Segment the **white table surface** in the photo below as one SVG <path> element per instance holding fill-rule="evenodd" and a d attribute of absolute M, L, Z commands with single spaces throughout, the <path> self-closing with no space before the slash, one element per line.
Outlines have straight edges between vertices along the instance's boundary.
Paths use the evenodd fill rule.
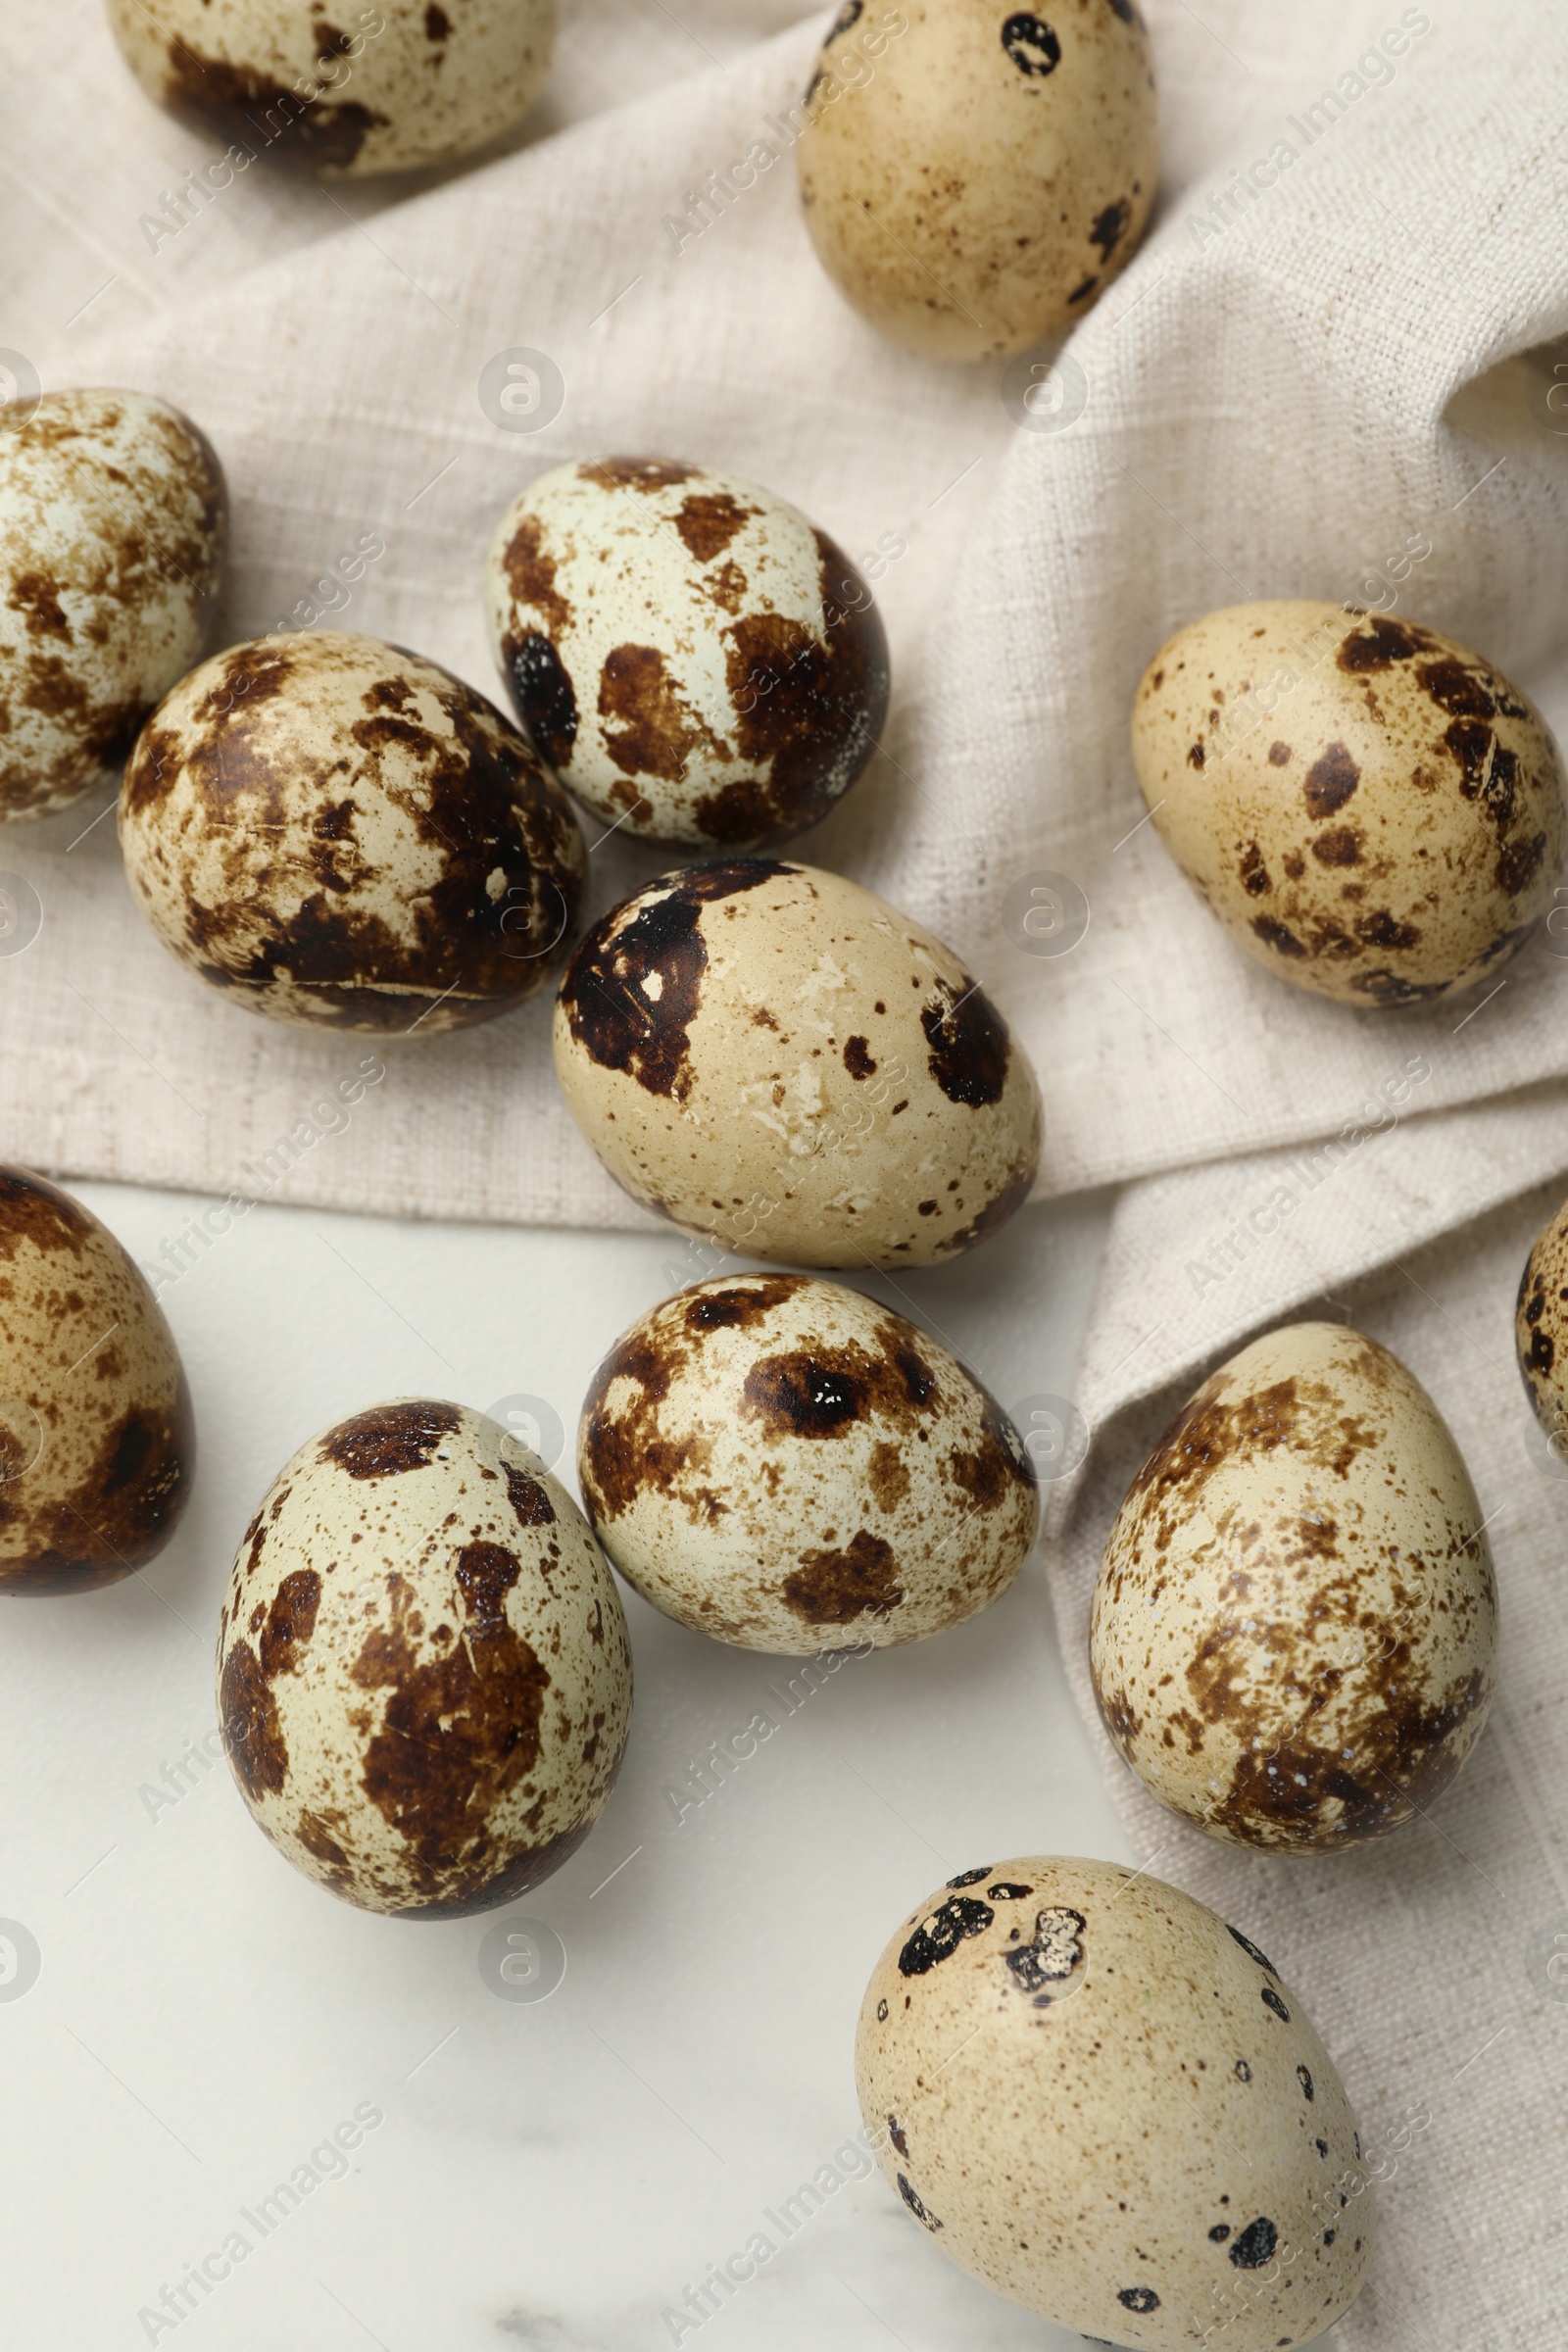
<path fill-rule="evenodd" d="M 212 1670 L 217 1609 L 240 1532 L 277 1468 L 318 1428 L 389 1396 L 545 1399 L 570 1440 L 589 1373 L 625 1323 L 695 1270 L 676 1238 L 414 1224 L 260 1205 L 162 1295 L 196 1395 L 200 1466 L 187 1519 L 151 1570 L 97 1595 L 10 1603 L 0 1643 L 5 1786 L 0 1912 L 36 1940 L 38 1977 L 18 1998 L 15 1955 L 0 1941 L 4 2341 L 90 2352 L 177 2340 L 182 2352 L 632 2352 L 701 2338 L 705 2352 L 1059 2349 L 1081 2341 L 1004 2303 L 934 2251 L 857 2143 L 852 2036 L 868 1969 L 904 1914 L 956 1870 L 1028 1851 L 1131 1857 L 1061 1674 L 1040 1557 L 987 1615 L 940 1640 L 848 1661 L 790 1713 L 777 1694 L 796 1667 L 703 1640 L 625 1593 L 637 1670 L 633 1732 L 619 1784 L 594 1836 L 544 1887 L 482 1919 L 422 1925 L 359 1914 L 293 1873 L 254 1828 L 216 1747 Z M 948 1338 L 1006 1402 L 1071 1391 L 1109 1202 L 1080 1200 L 1028 1210 L 972 1260 L 869 1288 Z M 73 1187 L 147 1265 L 201 1201 L 93 1183 Z M 502 1998 L 493 1936 L 532 1924 L 560 1939 L 566 1972 L 548 1999 Z M 716 1792 L 679 1818 L 667 1790 L 761 1708 L 780 1728 Z M 662 2316 L 760 2230 L 779 2250 L 699 2328 Z M 788 2238 L 765 2216 L 825 2167 L 840 2180 Z M 175 2325 L 162 2294 L 205 2259 L 210 2282 Z M 380 2116 L 345 2157 L 329 2141 L 357 2110 Z M 278 2199 L 264 2232 L 256 2208 L 293 2176 L 297 2205 Z"/>

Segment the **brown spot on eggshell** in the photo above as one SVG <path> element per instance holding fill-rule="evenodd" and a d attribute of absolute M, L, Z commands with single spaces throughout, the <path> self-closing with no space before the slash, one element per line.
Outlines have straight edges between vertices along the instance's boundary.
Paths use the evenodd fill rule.
<path fill-rule="evenodd" d="M 1336 742 L 1323 751 L 1308 769 L 1304 787 L 1304 796 L 1309 813 L 1313 818 L 1322 818 L 1337 812 L 1355 791 L 1359 780 L 1359 769 L 1344 744 Z"/>
<path fill-rule="evenodd" d="M 440 1445 L 457 1431 L 461 1418 L 459 1408 L 426 1400 L 381 1406 L 352 1417 L 327 1432 L 318 1443 L 322 1456 L 335 1462 L 355 1480 L 366 1480 L 395 1476 L 426 1467 Z"/>
<path fill-rule="evenodd" d="M 667 671 L 662 654 L 651 647 L 622 644 L 607 655 L 601 676 L 597 707 L 601 716 L 614 721 L 619 732 L 605 731 L 605 744 L 611 758 L 628 777 L 642 774 L 671 780 L 685 776 L 689 756 L 696 750 L 710 751 L 723 758 L 726 747 L 716 742 L 700 716 L 685 703 Z"/>
<path fill-rule="evenodd" d="M 928 1061 L 931 1072 L 950 1101 L 977 1107 L 1000 1101 L 1006 1082 L 1009 1041 L 1005 1023 L 982 989 L 965 975 L 959 990 L 938 981 L 936 1002 L 922 1007 L 921 1022 L 930 1050 Z"/>
<path fill-rule="evenodd" d="M 219 1692 L 220 1721 L 225 1752 L 245 1793 L 253 1802 L 282 1789 L 287 1776 L 288 1758 L 271 1690 L 248 1641 L 233 1642 L 222 1664 Z"/>
<path fill-rule="evenodd" d="M 647 1092 L 683 1098 L 692 1085 L 687 1029 L 696 1013 L 709 953 L 700 923 L 701 910 L 712 902 L 760 887 L 787 868 L 759 859 L 686 869 L 640 894 L 645 902 L 627 920 L 627 909 L 613 909 L 582 941 L 562 983 L 560 1000 L 575 1039 L 599 1066 L 625 1071 Z"/>
<path fill-rule="evenodd" d="M 741 504 L 731 491 L 724 490 L 703 495 L 696 492 L 683 499 L 674 518 L 675 527 L 688 551 L 700 564 L 707 564 L 722 554 L 759 510 Z"/>
<path fill-rule="evenodd" d="M 886 1618 L 906 1597 L 892 1546 L 883 1539 L 859 1529 L 846 1546 L 805 1552 L 799 1567 L 784 1577 L 779 1591 L 786 1605 L 810 1625 L 844 1626 L 866 1614 Z"/>

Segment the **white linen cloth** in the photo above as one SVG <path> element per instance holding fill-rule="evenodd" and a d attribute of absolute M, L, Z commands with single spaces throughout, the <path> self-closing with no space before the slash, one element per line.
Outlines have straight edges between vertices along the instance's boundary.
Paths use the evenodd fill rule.
<path fill-rule="evenodd" d="M 800 94 L 824 19 L 776 0 L 568 0 L 552 91 L 525 129 L 483 164 L 400 186 L 316 188 L 251 171 L 169 234 L 170 198 L 210 146 L 149 106 L 119 61 L 95 0 L 10 0 L 0 29 L 0 341 L 54 384 L 132 383 L 183 405 L 216 440 L 234 493 L 233 567 L 220 643 L 330 599 L 334 622 L 416 646 L 499 697 L 480 622 L 480 564 L 499 513 L 535 471 L 586 453 L 674 454 L 749 475 L 796 500 L 852 553 L 903 544 L 877 585 L 894 649 L 895 704 L 882 758 L 799 854 L 856 874 L 949 938 L 1004 1006 L 1038 1068 L 1048 1112 L 1047 1191 L 1133 1180 L 1120 1202 L 1078 1402 L 1097 1434 L 1085 1473 L 1056 1489 L 1058 1618 L 1086 1715 L 1083 1634 L 1095 1557 L 1139 1447 L 1198 1372 L 1258 1328 L 1313 1300 L 1355 1314 L 1408 1357 L 1455 1425 L 1494 1526 L 1505 1611 L 1505 1681 L 1494 1729 L 1432 1823 L 1363 1856 L 1293 1865 L 1227 1853 L 1155 1810 L 1105 1751 L 1134 1838 L 1159 1871 L 1227 1907 L 1302 1989 L 1394 2173 L 1373 2289 L 1336 2333 L 1356 2352 L 1558 2345 L 1568 2294 L 1557 2168 L 1567 2016 L 1540 1955 L 1568 1915 L 1557 1483 L 1531 1448 L 1506 1328 L 1521 1257 L 1568 1164 L 1568 940 L 1544 932 L 1477 1004 L 1364 1014 L 1315 1002 L 1242 959 L 1186 887 L 1143 816 L 1125 739 L 1132 688 L 1152 652 L 1182 621 L 1247 595 L 1341 596 L 1396 608 L 1475 644 L 1568 723 L 1568 282 L 1562 274 L 1568 22 L 1544 0 L 1411 8 L 1378 0 L 1151 0 L 1165 124 L 1160 208 L 1145 249 L 1078 330 L 1027 426 L 1000 368 L 945 368 L 880 344 L 826 284 L 804 233 L 788 153 L 697 235 L 667 224 Z M 68 1172 L 390 1212 L 611 1226 L 645 1222 L 599 1169 L 553 1090 L 544 1003 L 467 1035 L 396 1044 L 292 1031 L 253 1018 L 177 968 L 133 910 L 107 814 L 94 803 L 0 838 L 0 864 L 31 944 L 0 957 L 0 1154 Z M 565 382 L 560 415 L 532 436 L 498 427 L 477 397 L 485 363 L 516 347 L 547 352 Z M 1011 910 L 1041 873 L 1066 878 L 1088 905 L 1088 932 L 1063 956 L 1028 953 Z M 669 860 L 615 839 L 594 856 L 596 906 Z M 387 1070 L 351 1115 L 311 1113 L 369 1051 Z M 346 593 L 317 587 L 368 534 L 386 547 Z"/>

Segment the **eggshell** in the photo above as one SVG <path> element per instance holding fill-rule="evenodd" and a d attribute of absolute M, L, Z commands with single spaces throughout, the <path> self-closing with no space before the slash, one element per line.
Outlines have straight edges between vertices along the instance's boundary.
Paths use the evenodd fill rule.
<path fill-rule="evenodd" d="M 1432 1399 L 1402 1364 L 1377 1342 L 1339 1324 L 1304 1323 L 1277 1329 L 1245 1348 L 1204 1382 L 1148 1458 L 1120 1509 L 1099 1574 L 1092 1612 L 1091 1662 L 1100 1710 L 1119 1750 L 1152 1794 L 1219 1839 L 1289 1853 L 1326 1852 L 1383 1836 L 1425 1810 L 1453 1778 L 1481 1734 L 1494 1689 L 1498 1608 L 1485 1519 L 1463 1461 Z"/>
<path fill-rule="evenodd" d="M 818 821 L 860 772 L 885 723 L 889 686 L 886 638 L 868 587 L 836 544 L 782 499 L 730 476 L 665 461 L 615 458 L 562 466 L 534 481 L 504 515 L 486 566 L 491 640 L 530 740 L 565 785 L 609 825 L 664 843 L 738 848 L 779 840 Z"/>
<path fill-rule="evenodd" d="M 0 818 L 40 814 L 73 802 L 117 773 L 151 707 L 200 657 L 216 608 L 226 547 L 227 510 L 223 474 L 211 445 L 187 417 L 159 399 L 133 392 L 89 389 L 46 393 L 25 424 L 0 431 Z"/>
<path fill-rule="evenodd" d="M 73 1197 L 29 1170 L 0 1166 L 0 1593 L 52 1594 L 84 1592 L 120 1581 L 149 1563 L 170 1540 L 184 1510 L 194 1467 L 194 1428 L 190 1396 L 174 1340 L 144 1277 L 114 1235 Z"/>
<path fill-rule="evenodd" d="M 1532 1406 L 1557 1459 L 1568 1465 L 1568 1204 L 1547 1221 L 1537 1239 L 1522 1276 L 1516 1310 L 1516 1338 L 1520 1366 Z"/>
<path fill-rule="evenodd" d="M 1002 1226 L 1027 1197 L 1039 1162 L 1041 1116 L 1032 1071 L 994 1005 L 941 941 L 858 886 L 819 869 L 760 858 L 692 866 L 657 879 L 615 907 L 586 934 L 562 982 L 555 1018 L 556 1069 L 569 1108 L 612 1175 L 636 1199 L 721 1247 L 808 1266 L 918 1266 L 962 1252 Z"/>
<path fill-rule="evenodd" d="M 424 1919 L 462 1916 L 504 1904 L 553 1874 L 585 1838 L 613 1787 L 629 1728 L 632 1662 L 614 1582 L 577 1507 L 537 1457 L 487 1416 L 437 1400 L 401 1400 L 370 1408 L 312 1439 L 282 1469 L 242 1539 L 220 1620 L 219 1717 L 234 1777 L 255 1819 L 283 1855 L 307 1876 L 363 1909 Z"/>
<path fill-rule="evenodd" d="M 1179 631 L 1151 662 L 1136 696 L 1132 743 L 1140 782 L 1158 830 L 1187 877 L 1241 948 L 1286 980 L 1348 1005 L 1396 1005 L 1452 996 L 1487 976 L 1523 943 L 1547 906 L 1565 851 L 1563 774 L 1556 748 L 1537 710 L 1493 666 L 1449 638 L 1394 616 L 1350 614 L 1334 603 L 1283 601 L 1232 606 Z"/>
<path fill-rule="evenodd" d="M 820 261 L 842 295 L 880 332 L 916 353 L 968 362 L 1025 350 L 1068 329 L 1131 258 L 1147 224 L 1158 172 L 1158 111 L 1148 36 L 1135 0 L 1082 0 L 1045 16 L 991 5 L 989 0 L 906 0 L 896 10 L 846 0 L 828 37 L 804 102 L 805 125 L 796 148 L 805 219 Z"/>
<path fill-rule="evenodd" d="M 1229 2352 L 1264 2352 L 1312 2340 L 1353 2302 L 1373 2255 L 1374 2196 L 1352 2114 L 1333 2064 L 1298 2000 L 1257 1947 L 1203 1905 L 1153 1878 L 1102 1862 L 1024 1857 L 959 1873 L 903 1924 L 874 1969 L 858 2020 L 856 2074 L 866 2132 L 911 2217 L 953 2261 L 1027 2309 L 1100 2342 L 1162 2352 L 1220 2343 Z"/>
<path fill-rule="evenodd" d="M 1039 1520 L 1033 1473 L 1020 1438 L 992 1396 L 932 1335 L 858 1293 L 821 1280 L 786 1273 L 717 1277 L 679 1292 L 633 1322 L 599 1367 L 586 1397 L 578 1439 L 579 1483 L 592 1524 L 613 1565 L 658 1609 L 698 1631 L 754 1650 L 805 1654 L 852 1643 L 885 1647 L 924 1638 L 978 1614 L 1010 1584 L 1031 1548 Z"/>
<path fill-rule="evenodd" d="M 127 62 L 152 98 L 226 144 L 227 178 L 209 168 L 205 198 L 222 203 L 235 175 L 261 157 L 328 176 L 358 176 L 444 162 L 469 153 L 523 117 L 542 87 L 552 60 L 556 29 L 555 0 L 383 0 L 323 12 L 323 0 L 108 0 L 110 22 Z"/>
<path fill-rule="evenodd" d="M 124 775 L 120 839 L 130 889 L 166 947 L 204 979 L 275 1019 L 355 1030 L 432 1033 L 479 1022 L 512 1008 L 541 985 L 576 921 L 587 858 L 569 803 L 508 720 L 469 686 L 422 658 L 365 637 L 320 632 L 270 637 L 221 653 L 182 681 L 145 727 Z"/>

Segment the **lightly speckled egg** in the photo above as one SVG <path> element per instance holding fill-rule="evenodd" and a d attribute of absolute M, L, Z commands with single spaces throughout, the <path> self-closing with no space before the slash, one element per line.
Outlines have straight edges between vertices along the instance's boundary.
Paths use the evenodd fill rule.
<path fill-rule="evenodd" d="M 613 1579 L 578 1508 L 537 1456 L 487 1416 L 448 1402 L 399 1399 L 359 1413 L 305 1444 L 280 1472 L 242 1539 L 221 1611 L 218 1670 L 219 1720 L 235 1780 L 258 1825 L 298 1870 L 356 1906 L 398 1916 L 447 1919 L 492 1908 L 539 1885 L 575 1851 L 603 1810 L 618 1771 L 629 1726 L 632 1689 L 629 1642 Z"/>
<path fill-rule="evenodd" d="M 1275 601 L 1228 607 L 1179 631 L 1151 662 L 1138 690 L 1131 732 L 1138 777 L 1157 828 L 1181 870 L 1241 948 L 1285 979 L 1349 1006 L 1396 1005 L 1453 996 L 1478 981 L 1520 947 L 1549 904 L 1565 847 L 1564 780 L 1557 751 L 1541 715 L 1493 666 L 1449 638 L 1394 616 L 1356 614 L 1332 602 Z"/>
<path fill-rule="evenodd" d="M 1517 1302 L 1515 1330 L 1520 1367 L 1532 1407 L 1557 1461 L 1568 1466 L 1568 1208 L 1566 1204 L 1542 1228 L 1523 1272 Z"/>
<path fill-rule="evenodd" d="M 132 391 L 82 389 L 44 394 L 27 422 L 0 431 L 0 818 L 43 814 L 112 781 L 152 706 L 201 657 L 216 610 L 226 549 L 227 504 L 223 474 L 212 447 L 191 421 L 160 399 Z"/>
<path fill-rule="evenodd" d="M 554 54 L 556 0 L 386 0 L 323 9 L 322 0 L 108 0 L 110 23 L 127 62 L 151 97 L 192 124 L 228 143 L 222 167 L 210 167 L 198 194 L 213 202 L 260 156 L 326 176 L 359 176 L 450 161 L 469 153 L 522 118 L 543 86 Z M 183 188 L 175 202 L 196 205 Z"/>
<path fill-rule="evenodd" d="M 0 1166 L 0 1593 L 64 1595 L 113 1584 L 144 1567 L 167 1544 L 184 1511 L 193 1473 L 195 1437 L 190 1396 L 174 1339 L 146 1280 L 115 1236 L 78 1201 L 32 1171 Z"/>
<path fill-rule="evenodd" d="M 608 913 L 585 935 L 561 983 L 555 1018 L 555 1065 L 568 1107 L 609 1170 L 632 1197 L 722 1248 L 805 1266 L 890 1267 L 929 1264 L 963 1251 L 1000 1228 L 1027 1197 L 1040 1159 L 1042 1117 L 1033 1074 L 1002 1016 L 958 960 L 937 938 L 859 886 L 818 868 L 752 858 L 690 867 L 657 878 Z"/>
<path fill-rule="evenodd" d="M 796 149 L 805 219 L 820 262 L 848 303 L 889 339 L 927 357 L 971 362 L 1026 350 L 1067 330 L 1131 258 L 1148 221 L 1158 172 L 1158 109 L 1147 31 L 1135 0 L 1067 0 L 1041 13 L 1011 10 L 991 0 L 906 0 L 897 9 L 846 0 L 827 39 L 804 101 L 807 123 Z"/>
<path fill-rule="evenodd" d="M 273 1019 L 356 1030 L 429 1034 L 474 1023 L 511 1009 L 540 986 L 576 922 L 587 859 L 571 805 L 509 720 L 475 690 L 423 658 L 362 636 L 308 632 L 270 637 L 220 654 L 184 679 L 144 727 L 124 775 L 120 811 L 121 848 L 132 893 L 165 946 L 201 977 Z"/>
<path fill-rule="evenodd" d="M 503 516 L 486 568 L 491 641 L 529 738 L 563 782 L 609 825 L 662 843 L 736 850 L 778 841 L 817 822 L 860 773 L 882 730 L 889 699 L 887 639 L 868 587 L 836 544 L 790 504 L 732 476 L 660 460 L 614 458 L 564 466 L 535 480 Z"/>
<path fill-rule="evenodd" d="M 1497 1599 L 1483 1514 L 1462 1457 L 1429 1395 L 1388 1348 L 1340 1324 L 1304 1323 L 1277 1329 L 1238 1352 L 1200 1388 L 1142 1467 L 1117 1515 L 1099 1573 L 1091 1620 L 1091 1667 L 1101 1713 L 1118 1749 L 1153 1795 L 1220 1840 L 1293 1855 L 1336 1850 L 1385 1835 L 1424 1811 L 1456 1774 L 1481 1733 L 1494 1690 Z"/>
<path fill-rule="evenodd" d="M 931 1335 L 862 1294 L 806 1275 L 752 1273 L 714 1278 L 679 1292 L 633 1322 L 597 1369 L 585 1402 L 578 1437 L 578 1480 L 592 1525 L 612 1564 L 654 1607 L 697 1631 L 751 1649 L 803 1655 L 854 1642 L 888 1647 L 947 1630 L 985 1609 L 1015 1578 L 1034 1541 L 1039 1513 L 1032 1470 L 1019 1435 L 978 1380 Z"/>
<path fill-rule="evenodd" d="M 1333 2064 L 1297 1998 L 1257 1947 L 1201 1903 L 1146 1874 L 1092 1860 L 1024 1857 L 960 1872 L 903 1923 L 876 1966 L 861 2008 L 857 2038 L 857 2084 L 867 2135 L 911 2217 L 951 2260 L 1025 2308 L 1099 2342 L 1155 2352 L 1223 2345 L 1226 2352 L 1265 2352 L 1313 2340 L 1354 2301 L 1373 2255 L 1374 2196 L 1353 2115 Z"/>

